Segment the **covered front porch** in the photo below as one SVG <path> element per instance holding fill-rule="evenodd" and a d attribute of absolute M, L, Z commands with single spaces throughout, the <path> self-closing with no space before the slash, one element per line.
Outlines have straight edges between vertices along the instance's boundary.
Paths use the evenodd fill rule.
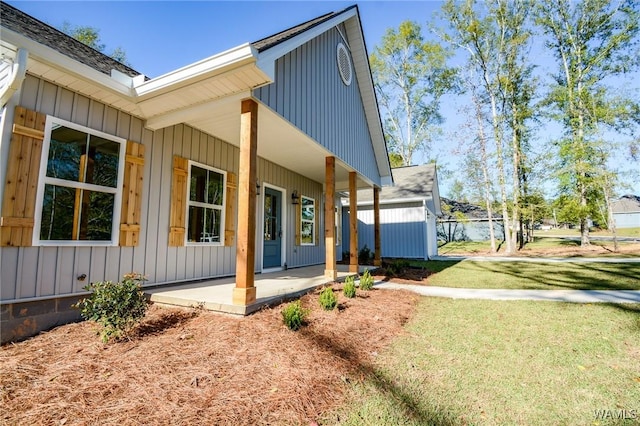
<path fill-rule="evenodd" d="M 256 311 L 265 306 L 296 298 L 318 287 L 331 282 L 324 274 L 324 264 L 255 275 L 256 300 L 247 305 L 234 304 L 232 298 L 233 290 L 236 286 L 236 277 L 221 278 L 167 287 L 146 289 L 145 293 L 150 296 L 150 300 L 154 303 L 187 307 L 201 307 L 208 310 L 239 315 L 247 315 Z M 337 281 L 341 281 L 349 275 L 354 275 L 353 271 L 348 273 L 349 265 L 338 265 Z M 367 266 L 359 266 L 360 272 L 364 272 Z"/>

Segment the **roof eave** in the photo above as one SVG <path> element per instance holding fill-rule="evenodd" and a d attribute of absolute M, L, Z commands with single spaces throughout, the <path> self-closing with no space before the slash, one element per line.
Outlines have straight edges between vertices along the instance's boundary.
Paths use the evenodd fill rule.
<path fill-rule="evenodd" d="M 73 59 L 49 47 L 39 43 L 29 38 L 4 27 L 1 27 L 2 38 L 2 42 L 14 46 L 16 51 L 21 48 L 26 49 L 29 53 L 29 60 L 36 60 L 49 66 L 60 69 L 79 79 L 96 83 L 113 93 L 131 100 L 134 95 L 132 87 L 128 86 L 106 74 L 96 70 L 91 67 Z"/>

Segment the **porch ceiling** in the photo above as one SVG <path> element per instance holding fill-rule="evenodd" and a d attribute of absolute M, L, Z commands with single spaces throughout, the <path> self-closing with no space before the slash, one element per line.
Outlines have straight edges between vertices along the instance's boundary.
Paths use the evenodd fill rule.
<path fill-rule="evenodd" d="M 258 156 L 315 181 L 324 182 L 325 178 L 325 157 L 333 155 L 323 147 L 268 107 L 258 101 L 258 135 L 257 152 Z M 181 121 L 187 124 L 236 146 L 240 146 L 240 99 L 248 97 L 248 94 L 239 94 L 233 97 L 210 103 L 184 113 L 181 117 Z M 336 158 L 336 189 L 340 191 L 348 190 L 349 186 L 348 180 L 349 172 L 353 170 Z M 373 185 L 359 177 L 358 186 L 362 188 L 368 188 Z"/>

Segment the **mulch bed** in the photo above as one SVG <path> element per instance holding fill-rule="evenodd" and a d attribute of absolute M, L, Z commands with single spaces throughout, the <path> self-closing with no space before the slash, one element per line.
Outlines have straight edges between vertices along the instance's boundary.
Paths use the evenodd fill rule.
<path fill-rule="evenodd" d="M 407 292 L 375 289 L 368 292 L 359 291 L 356 299 L 347 299 L 339 292 L 337 310 L 326 312 L 319 307 L 317 291 L 302 297 L 302 305 L 311 310 L 307 325 L 297 332 L 290 331 L 283 325 L 280 306 L 263 310 L 249 317 L 235 317 L 211 312 L 152 306 L 133 339 L 116 343 L 101 344 L 94 323 L 87 322 L 65 325 L 20 343 L 5 345 L 0 350 L 0 418 L 5 425 L 41 425 L 226 424 L 233 425 L 276 424 L 313 424 L 341 404 L 350 381 L 362 380 L 371 374 L 377 353 L 403 332 L 403 326 L 412 316 L 419 296 Z M 342 285 L 335 284 L 333 289 L 340 290 Z"/>

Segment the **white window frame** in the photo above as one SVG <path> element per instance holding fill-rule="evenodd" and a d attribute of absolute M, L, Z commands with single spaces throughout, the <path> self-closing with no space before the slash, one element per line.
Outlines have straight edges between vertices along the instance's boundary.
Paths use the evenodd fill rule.
<path fill-rule="evenodd" d="M 122 195 L 122 191 L 124 176 L 126 148 L 127 140 L 122 138 L 51 116 L 47 115 L 45 127 L 45 135 L 43 143 L 38 181 L 32 242 L 32 246 L 118 246 L 119 242 Z M 41 216 L 43 207 L 45 184 L 49 184 L 63 187 L 115 194 L 114 201 L 114 210 L 112 216 L 112 228 L 111 241 L 64 240 L 40 240 L 40 234 L 42 222 Z M 117 183 L 115 188 L 103 187 L 103 186 L 54 178 L 46 176 L 52 129 L 54 124 L 59 125 L 118 143 L 120 144 L 119 153 Z"/>
<path fill-rule="evenodd" d="M 224 246 L 225 232 L 225 217 L 227 197 L 226 191 L 227 185 L 227 172 L 189 159 L 188 163 L 186 212 L 185 213 L 186 222 L 185 233 L 185 245 L 194 246 Z M 212 241 L 208 242 L 204 241 L 200 242 L 192 242 L 188 240 L 189 236 L 189 227 L 190 223 L 189 218 L 189 208 L 190 206 L 221 210 L 220 235 L 220 242 Z M 190 200 L 191 188 L 191 178 L 192 166 L 194 166 L 223 175 L 223 184 L 222 205 L 218 205 L 194 201 Z"/>
<path fill-rule="evenodd" d="M 317 204 L 314 198 L 308 197 L 301 194 L 300 201 L 300 207 L 301 211 L 300 216 L 300 242 L 301 246 L 314 246 L 316 243 L 316 231 L 317 209 Z M 313 220 L 304 219 L 302 212 L 304 208 L 304 204 L 303 200 L 311 200 L 313 207 L 314 214 L 313 216 Z M 304 223 L 312 223 L 312 241 L 306 243 L 302 241 L 302 232 Z"/>

